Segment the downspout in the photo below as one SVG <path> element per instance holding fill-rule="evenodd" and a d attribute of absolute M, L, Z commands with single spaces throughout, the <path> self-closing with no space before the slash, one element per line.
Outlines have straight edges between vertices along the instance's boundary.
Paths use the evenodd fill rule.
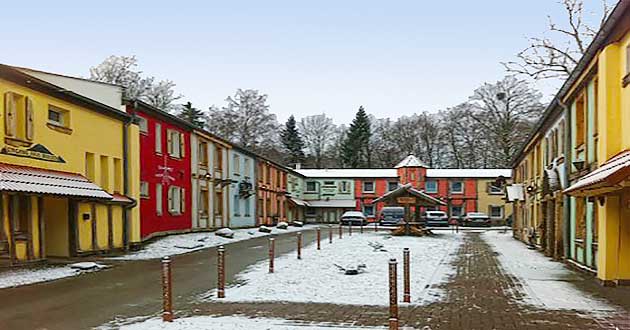
<path fill-rule="evenodd" d="M 568 186 L 569 182 L 569 174 L 571 170 L 571 121 L 571 110 L 561 100 L 557 99 L 555 100 L 563 110 L 565 119 L 564 134 L 564 157 L 565 161 L 564 181 Z M 570 199 L 567 194 L 563 194 L 563 226 L 562 230 L 563 236 L 563 253 L 565 259 L 569 259 L 570 253 L 570 230 L 571 226 L 570 217 L 571 217 L 570 210 Z"/>
<path fill-rule="evenodd" d="M 124 122 L 123 127 L 122 135 L 123 141 L 123 195 L 128 196 L 129 190 L 129 165 L 128 154 L 129 150 L 128 133 L 129 125 L 137 119 L 134 111 L 128 120 Z M 123 245 L 126 250 L 130 249 L 129 248 L 129 210 L 137 205 L 137 201 L 134 200 L 132 204 L 125 206 L 122 214 L 123 218 Z M 135 110 L 137 107 L 137 102 L 134 101 L 133 105 Z"/>

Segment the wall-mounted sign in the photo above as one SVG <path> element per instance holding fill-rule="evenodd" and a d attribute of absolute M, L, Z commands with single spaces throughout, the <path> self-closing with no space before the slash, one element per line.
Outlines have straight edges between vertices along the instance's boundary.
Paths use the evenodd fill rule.
<path fill-rule="evenodd" d="M 397 199 L 397 203 L 402 204 L 416 204 L 416 198 L 414 197 L 398 197 Z"/>
<path fill-rule="evenodd" d="M 0 152 L 3 154 L 21 157 L 31 158 L 46 161 L 52 162 L 65 163 L 65 160 L 60 156 L 54 154 L 44 146 L 40 144 L 37 144 L 27 149 L 15 147 L 9 145 L 5 145 Z"/>

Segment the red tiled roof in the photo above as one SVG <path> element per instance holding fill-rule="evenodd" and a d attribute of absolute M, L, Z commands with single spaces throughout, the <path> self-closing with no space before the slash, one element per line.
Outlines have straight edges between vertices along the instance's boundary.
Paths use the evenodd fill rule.
<path fill-rule="evenodd" d="M 574 184 L 565 190 L 564 192 L 571 195 L 581 195 L 585 196 L 592 195 L 596 195 L 601 192 L 612 189 L 614 190 L 619 189 L 616 185 L 630 176 L 630 150 L 625 150 L 604 163 L 600 167 L 581 178 Z"/>
<path fill-rule="evenodd" d="M 38 168 L 0 163 L 0 191 L 6 191 L 56 195 L 86 198 L 105 199 L 110 200 L 114 198 L 100 187 L 79 174 L 44 169 Z"/>
<path fill-rule="evenodd" d="M 127 196 L 115 193 L 115 194 L 111 195 L 113 196 L 112 202 L 121 203 L 133 203 L 133 200 Z"/>

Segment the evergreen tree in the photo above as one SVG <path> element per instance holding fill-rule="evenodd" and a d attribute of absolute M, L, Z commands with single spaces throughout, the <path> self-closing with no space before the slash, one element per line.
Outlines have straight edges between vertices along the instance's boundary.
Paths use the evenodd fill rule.
<path fill-rule="evenodd" d="M 370 147 L 371 129 L 370 121 L 362 105 L 360 107 L 346 134 L 341 147 L 341 155 L 344 166 L 352 168 L 367 168 L 371 167 L 371 151 Z"/>
<path fill-rule="evenodd" d="M 204 128 L 205 124 L 206 124 L 205 119 L 205 115 L 203 111 L 192 106 L 191 102 L 187 102 L 186 104 L 182 105 L 182 108 L 180 112 L 177 116 L 181 119 L 186 121 L 200 128 Z"/>
<path fill-rule="evenodd" d="M 304 160 L 304 154 L 303 150 L 305 145 L 303 139 L 299 133 L 296 125 L 296 121 L 293 115 L 290 116 L 280 134 L 281 141 L 287 154 L 286 156 L 286 160 L 289 164 L 293 164 L 300 163 Z"/>

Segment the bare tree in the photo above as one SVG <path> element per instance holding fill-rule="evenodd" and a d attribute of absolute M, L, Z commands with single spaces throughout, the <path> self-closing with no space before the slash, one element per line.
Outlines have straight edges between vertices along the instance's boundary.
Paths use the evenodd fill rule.
<path fill-rule="evenodd" d="M 174 89 L 175 83 L 169 80 L 165 80 L 154 83 L 151 77 L 151 83 L 146 90 L 144 94 L 140 97 L 145 100 L 150 104 L 158 108 L 166 111 L 181 110 L 181 106 L 174 103 L 184 96 L 180 94 L 176 94 Z"/>
<path fill-rule="evenodd" d="M 258 93 L 260 91 L 249 89 L 238 89 L 235 95 L 226 98 L 227 105 L 220 109 L 215 106 L 210 107 L 207 127 L 209 131 L 240 145 L 247 148 L 251 148 L 257 151 L 270 148 L 279 145 L 279 125 L 275 115 L 269 112 L 269 105 L 266 104 L 267 95 Z"/>
<path fill-rule="evenodd" d="M 323 163 L 326 149 L 330 147 L 335 138 L 336 127 L 333 122 L 333 120 L 324 114 L 314 115 L 302 118 L 299 124 L 299 129 L 304 140 L 308 155 L 313 158 L 315 167 L 319 168 L 323 167 Z"/>
<path fill-rule="evenodd" d="M 584 0 L 562 0 L 558 2 L 563 6 L 566 16 L 563 24 L 558 24 L 548 15 L 548 31 L 547 35 L 529 38 L 529 46 L 518 53 L 516 60 L 502 63 L 509 73 L 528 75 L 536 80 L 554 78 L 559 78 L 563 79 L 568 77 L 586 51 L 588 46 L 605 21 L 611 9 L 606 0 L 602 0 L 601 19 L 591 26 L 585 19 Z"/>

